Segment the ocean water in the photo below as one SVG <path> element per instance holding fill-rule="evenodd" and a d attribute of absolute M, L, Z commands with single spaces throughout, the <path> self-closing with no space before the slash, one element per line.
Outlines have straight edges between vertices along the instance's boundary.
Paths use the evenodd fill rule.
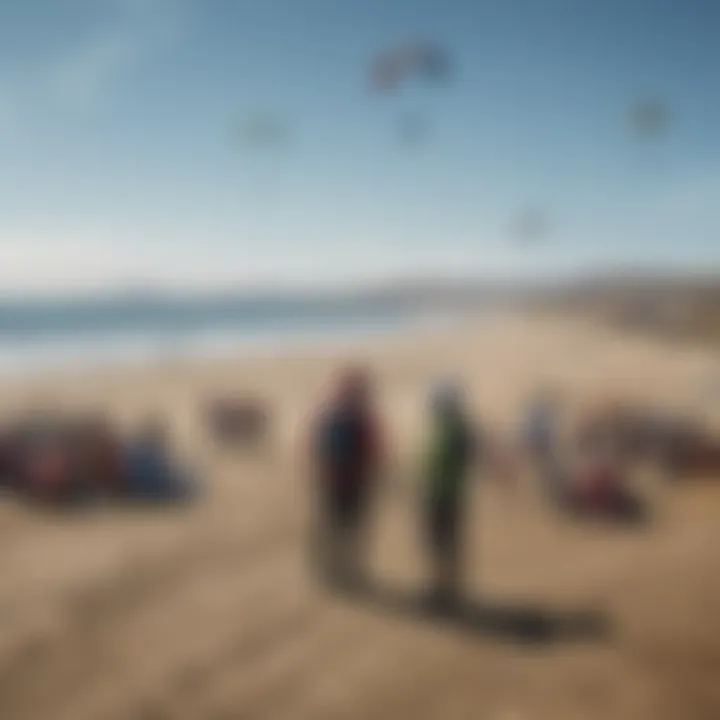
<path fill-rule="evenodd" d="M 33 372 L 49 368 L 70 368 L 143 362 L 161 359 L 210 356 L 236 352 L 264 351 L 310 339 L 331 339 L 387 331 L 419 321 L 419 314 L 410 307 L 380 301 L 250 297 L 188 298 L 127 296 L 123 297 L 89 297 L 73 299 L 0 300 L 0 372 Z"/>

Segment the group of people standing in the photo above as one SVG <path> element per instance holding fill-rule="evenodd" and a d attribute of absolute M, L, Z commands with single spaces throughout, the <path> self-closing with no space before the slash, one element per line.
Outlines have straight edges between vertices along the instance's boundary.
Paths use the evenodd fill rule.
<path fill-rule="evenodd" d="M 365 578 L 365 554 L 368 523 L 379 480 L 387 462 L 387 448 L 375 404 L 371 377 L 365 370 L 354 369 L 342 376 L 334 395 L 317 420 L 312 433 L 314 470 L 318 493 L 318 516 L 314 525 L 313 545 L 315 561 L 324 578 L 347 585 L 361 584 Z M 447 604 L 456 601 L 460 590 L 463 511 L 472 466 L 480 459 L 481 441 L 478 429 L 471 423 L 460 387 L 450 382 L 441 382 L 430 394 L 428 412 L 428 440 L 423 472 L 423 529 L 432 564 L 433 579 L 429 600 L 434 603 Z"/>
<path fill-rule="evenodd" d="M 568 444 L 560 440 L 560 404 L 554 392 L 547 390 L 535 396 L 522 417 L 519 441 L 504 448 L 490 442 L 488 434 L 471 419 L 461 385 L 444 380 L 430 390 L 427 407 L 427 435 L 421 481 L 422 513 L 421 524 L 432 576 L 428 601 L 442 605 L 458 601 L 462 582 L 462 555 L 468 485 L 476 467 L 492 464 L 493 473 L 507 482 L 516 480 L 519 466 L 517 460 L 524 457 L 550 505 L 565 514 L 611 522 L 640 519 L 644 514 L 642 502 L 629 490 L 624 457 L 613 442 L 613 432 L 580 433 Z M 367 370 L 353 369 L 342 375 L 333 395 L 316 420 L 312 434 L 313 471 L 318 493 L 317 512 L 313 538 L 314 558 L 324 577 L 345 584 L 363 583 L 365 575 L 364 560 L 367 530 L 380 478 L 387 467 L 388 452 L 377 411 L 371 377 Z"/>

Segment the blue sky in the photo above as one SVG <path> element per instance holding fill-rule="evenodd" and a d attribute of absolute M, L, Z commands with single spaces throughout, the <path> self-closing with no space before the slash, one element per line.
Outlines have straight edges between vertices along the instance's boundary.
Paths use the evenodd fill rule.
<path fill-rule="evenodd" d="M 709 267 L 720 261 L 720 4 L 715 0 L 93 0 L 4 0 L 0 5 L 0 289 L 40 289 L 135 283 L 192 286 L 349 282 L 386 277 L 438 274 L 517 275 L 633 263 Z M 372 95 L 366 82 L 369 65 L 375 53 L 413 37 L 434 41 L 451 53 L 457 72 L 453 82 L 441 87 L 412 83 L 393 96 Z M 661 98 L 671 112 L 667 133 L 638 139 L 629 120 L 631 107 L 647 98 Z M 547 237 L 532 248 L 515 241 L 509 230 L 518 214 L 537 207 L 548 219 Z M 240 130 L 265 115 L 287 126 L 287 141 L 261 148 L 244 139 Z M 397 125 L 408 114 L 422 119 L 428 130 L 423 142 L 408 148 L 398 138 Z"/>

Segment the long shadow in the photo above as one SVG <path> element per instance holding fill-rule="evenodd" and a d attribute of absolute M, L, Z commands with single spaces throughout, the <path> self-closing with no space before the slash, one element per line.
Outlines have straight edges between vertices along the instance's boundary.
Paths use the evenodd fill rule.
<path fill-rule="evenodd" d="M 416 619 L 463 632 L 529 644 L 548 644 L 556 642 L 581 641 L 603 641 L 609 639 L 611 628 L 606 614 L 590 610 L 555 611 L 536 605 L 523 605 L 514 603 L 466 601 L 455 605 L 452 609 L 439 610 L 431 606 L 423 595 L 413 591 L 385 586 L 373 581 L 351 589 L 336 585 L 329 586 L 331 591 L 346 600 L 362 603 L 379 611 Z"/>

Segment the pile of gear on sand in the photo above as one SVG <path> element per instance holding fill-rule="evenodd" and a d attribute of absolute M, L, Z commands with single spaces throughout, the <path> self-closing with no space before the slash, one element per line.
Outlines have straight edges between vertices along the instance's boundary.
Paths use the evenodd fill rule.
<path fill-rule="evenodd" d="M 544 489 L 556 505 L 574 514 L 623 521 L 640 521 L 649 515 L 647 504 L 631 487 L 630 476 L 637 462 L 649 463 L 665 478 L 675 482 L 695 477 L 710 477 L 720 474 L 720 440 L 699 419 L 669 411 L 621 402 L 611 402 L 598 405 L 587 412 L 573 428 L 567 443 L 559 443 L 559 403 L 550 395 L 537 397 L 528 410 L 523 431 L 523 444 L 535 466 Z"/>
<path fill-rule="evenodd" d="M 105 418 L 76 418 L 64 416 L 33 416 L 8 423 L 0 429 L 0 487 L 25 499 L 47 505 L 72 504 L 101 500 L 140 502 L 180 502 L 193 499 L 197 494 L 197 487 L 193 479 L 171 456 L 163 425 L 157 422 L 150 422 L 130 438 L 123 437 Z"/>
<path fill-rule="evenodd" d="M 206 401 L 203 410 L 205 421 L 209 434 L 218 446 L 229 448 L 245 449 L 254 448 L 267 444 L 270 433 L 270 413 L 268 407 L 260 399 L 242 396 L 218 396 Z"/>
<path fill-rule="evenodd" d="M 652 460 L 671 480 L 681 480 L 696 476 L 710 476 L 720 473 L 720 442 L 715 433 L 700 420 L 690 415 L 630 404 L 612 403 L 601 409 L 589 418 L 584 427 L 586 434 L 604 433 L 612 437 L 620 453 L 628 460 Z"/>

